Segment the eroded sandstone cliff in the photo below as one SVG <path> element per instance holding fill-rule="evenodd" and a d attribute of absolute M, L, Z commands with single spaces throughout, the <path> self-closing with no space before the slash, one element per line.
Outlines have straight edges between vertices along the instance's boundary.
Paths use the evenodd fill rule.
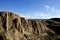
<path fill-rule="evenodd" d="M 19 15 L 14 14 L 11 12 L 0 12 L 0 39 L 3 40 L 45 40 L 45 38 L 46 40 L 45 35 L 47 35 L 45 30 L 45 26 L 42 22 L 30 20 L 24 18 L 19 16 Z"/>
<path fill-rule="evenodd" d="M 59 39 L 57 36 L 56 32 L 54 30 L 48 27 L 50 26 L 48 24 L 49 22 L 48 23 L 44 21 L 31 20 L 27 19 L 24 18 L 19 16 L 19 15 L 14 14 L 11 12 L 0 12 L 0 40 L 55 40 Z"/>

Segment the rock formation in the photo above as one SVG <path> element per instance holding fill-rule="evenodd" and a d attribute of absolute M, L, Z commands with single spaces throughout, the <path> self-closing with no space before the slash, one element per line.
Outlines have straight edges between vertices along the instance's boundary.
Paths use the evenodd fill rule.
<path fill-rule="evenodd" d="M 53 32 L 47 33 L 50 36 L 50 39 L 60 40 L 60 31 L 59 30 L 60 30 L 60 18 L 52 18 L 52 19 L 46 20 L 46 27 L 48 27 L 50 30 L 52 30 Z M 54 33 L 53 33 L 54 32 Z"/>
<path fill-rule="evenodd" d="M 45 40 L 46 39 L 45 36 L 47 35 L 45 30 L 45 26 L 42 22 L 30 20 L 24 18 L 12 13 L 13 12 L 0 12 L 0 39 L 3 40 Z"/>
<path fill-rule="evenodd" d="M 4 11 L 0 12 L 0 40 L 57 40 L 58 39 L 59 40 L 59 36 L 58 35 L 60 34 L 56 32 L 57 30 L 55 31 L 55 29 L 56 27 L 55 26 L 58 26 L 54 24 L 55 21 L 53 21 L 50 23 L 50 21 L 38 21 L 38 20 L 29 20 L 29 19 L 25 19 L 25 18 L 19 16 L 19 15 L 14 14 L 12 12 L 3 12 Z M 53 24 L 54 28 L 52 27 Z M 49 27 L 49 24 L 51 27 Z M 59 29 L 58 29 L 59 32 Z M 60 25 L 58 24 L 58 25 Z M 59 28 L 59 26 L 58 27 Z M 58 22 L 59 23 L 59 22 Z M 52 24 L 51 23 L 52 23 Z M 56 23 L 57 24 L 57 23 Z"/>

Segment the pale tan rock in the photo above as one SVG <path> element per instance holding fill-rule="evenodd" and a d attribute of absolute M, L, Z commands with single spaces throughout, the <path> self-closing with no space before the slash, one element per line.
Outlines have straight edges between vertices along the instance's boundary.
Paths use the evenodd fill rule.
<path fill-rule="evenodd" d="M 4 11 L 0 12 L 0 40 L 49 40 L 48 35 L 46 31 L 48 31 L 48 29 L 47 29 L 45 24 L 43 22 L 35 20 L 31 20 L 27 19 L 24 18 L 12 13 L 13 12 L 2 12 Z"/>

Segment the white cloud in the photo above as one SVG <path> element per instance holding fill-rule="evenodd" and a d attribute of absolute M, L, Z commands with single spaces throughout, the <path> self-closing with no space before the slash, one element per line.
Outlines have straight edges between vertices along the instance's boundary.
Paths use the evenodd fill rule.
<path fill-rule="evenodd" d="M 51 8 L 47 5 L 43 6 L 48 9 Z"/>
<path fill-rule="evenodd" d="M 25 13 L 27 14 L 22 13 L 21 15 L 20 13 L 20 16 L 25 18 L 28 19 L 32 18 L 32 15 L 29 13 Z"/>
<path fill-rule="evenodd" d="M 33 14 L 36 16 L 44 16 L 42 17 L 46 16 L 48 16 L 43 13 L 39 11 L 37 11 L 37 12 Z"/>
<path fill-rule="evenodd" d="M 46 5 L 43 7 L 46 9 L 47 13 L 50 8 L 50 6 Z"/>
<path fill-rule="evenodd" d="M 60 16 L 60 9 L 56 9 L 55 7 L 51 7 L 47 5 L 45 6 L 43 7 L 45 7 L 47 11 L 46 12 L 47 14 L 45 15 L 49 15 L 46 17 L 51 18 L 56 18 L 54 17 L 59 18 Z"/>

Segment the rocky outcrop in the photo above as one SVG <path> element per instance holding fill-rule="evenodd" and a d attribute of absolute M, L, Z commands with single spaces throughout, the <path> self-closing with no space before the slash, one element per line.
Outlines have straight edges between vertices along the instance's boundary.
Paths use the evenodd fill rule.
<path fill-rule="evenodd" d="M 46 27 L 43 22 L 38 21 L 34 20 L 29 20 L 19 16 L 19 15 L 14 14 L 11 12 L 0 12 L 0 40 L 47 40 L 47 35 L 45 27 Z"/>
<path fill-rule="evenodd" d="M 54 39 L 54 40 L 60 40 L 60 31 L 59 31 L 60 30 L 60 18 L 52 18 L 52 19 L 46 20 L 46 27 L 48 27 L 50 29 L 50 32 L 47 32 L 47 34 L 49 35 L 50 39 Z M 52 32 L 52 31 L 54 31 Z M 55 32 L 53 33 L 53 32 Z"/>
<path fill-rule="evenodd" d="M 59 19 L 53 18 L 55 19 L 43 20 L 37 20 L 25 19 L 24 17 L 20 17 L 19 15 L 14 14 L 11 12 L 2 12 L 4 11 L 0 12 L 0 40 L 60 40 L 60 30 L 59 32 L 60 28 L 60 23 Z"/>

